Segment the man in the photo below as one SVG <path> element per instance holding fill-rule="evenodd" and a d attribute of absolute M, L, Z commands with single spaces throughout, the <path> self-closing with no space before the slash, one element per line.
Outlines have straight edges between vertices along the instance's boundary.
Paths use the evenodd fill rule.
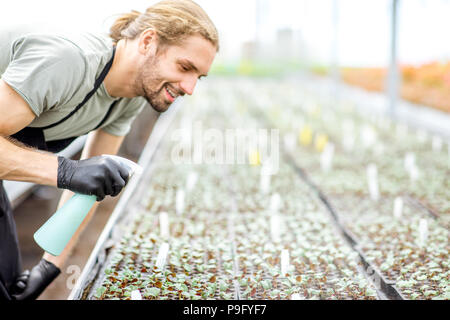
<path fill-rule="evenodd" d="M 21 263 L 15 226 L 10 205 L 2 185 L 1 180 L 25 181 L 67 189 L 61 198 L 60 205 L 71 196 L 71 192 L 96 195 L 99 202 L 106 196 L 117 196 L 127 182 L 128 170 L 115 161 L 99 155 L 106 154 L 116 154 L 133 120 L 147 102 L 158 112 L 165 112 L 177 97 L 193 93 L 197 80 L 207 74 L 219 48 L 217 30 L 205 12 L 191 0 L 164 0 L 150 7 L 143 14 L 134 11 L 119 18 L 112 26 L 109 38 L 89 34 L 69 36 L 12 31 L 0 33 L 0 299 L 35 299 L 56 278 L 82 231 L 92 216 L 94 207 L 60 256 L 55 257 L 45 253 L 40 263 L 30 271 L 21 273 Z M 80 161 L 58 157 L 51 153 L 60 151 L 76 138 L 90 132 Z"/>

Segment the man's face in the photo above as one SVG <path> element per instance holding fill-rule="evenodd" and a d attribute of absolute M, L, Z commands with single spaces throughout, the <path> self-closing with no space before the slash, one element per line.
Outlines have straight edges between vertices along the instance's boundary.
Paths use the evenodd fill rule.
<path fill-rule="evenodd" d="M 186 94 L 191 95 L 199 78 L 206 76 L 216 54 L 216 49 L 210 42 L 200 36 L 191 36 L 185 40 L 179 45 L 173 45 L 162 48 L 156 55 L 149 55 L 142 64 L 135 83 L 136 89 L 139 95 L 144 97 L 156 111 L 161 112 L 166 111 L 178 96 L 182 96 Z"/>

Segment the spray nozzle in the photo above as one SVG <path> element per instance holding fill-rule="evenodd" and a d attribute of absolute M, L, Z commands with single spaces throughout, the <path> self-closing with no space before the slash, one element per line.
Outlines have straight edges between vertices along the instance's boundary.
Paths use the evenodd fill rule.
<path fill-rule="evenodd" d="M 118 162 L 122 165 L 124 165 L 129 168 L 129 179 L 131 179 L 133 175 L 138 175 L 142 174 L 143 170 L 143 168 L 141 166 L 130 160 L 119 156 L 113 155 L 107 155 L 105 154 L 101 156 L 112 158 L 110 159 L 112 159 Z"/>

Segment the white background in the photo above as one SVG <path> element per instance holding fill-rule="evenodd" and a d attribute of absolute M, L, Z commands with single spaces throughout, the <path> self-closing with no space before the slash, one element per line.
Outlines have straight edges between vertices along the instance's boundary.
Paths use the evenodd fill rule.
<path fill-rule="evenodd" d="M 254 40 L 257 34 L 266 44 L 273 43 L 277 29 L 288 27 L 298 31 L 306 45 L 303 54 L 315 62 L 327 64 L 330 60 L 333 29 L 332 10 L 333 0 L 196 0 L 206 10 L 218 27 L 221 36 L 222 50 L 220 54 L 222 59 L 240 58 L 241 46 L 244 41 Z M 59 0 L 0 0 L 0 26 L 28 23 L 33 23 L 40 27 L 44 24 L 55 25 L 61 28 L 106 32 L 114 19 L 114 15 L 134 9 L 141 11 L 156 1 L 132 0 Z M 337 0 L 339 8 L 338 37 L 339 42 L 338 58 L 341 65 L 368 66 L 380 66 L 387 65 L 389 48 L 389 17 L 391 0 Z M 399 29 L 399 54 L 401 63 L 422 63 L 434 60 L 450 59 L 450 42 L 448 33 L 450 29 L 450 0 L 400 0 Z M 260 29 L 256 33 L 256 23 L 257 1 L 260 3 Z"/>

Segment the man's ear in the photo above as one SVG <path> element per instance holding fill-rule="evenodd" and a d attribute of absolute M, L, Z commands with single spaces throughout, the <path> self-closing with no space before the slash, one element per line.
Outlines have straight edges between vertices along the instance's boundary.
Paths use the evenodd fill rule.
<path fill-rule="evenodd" d="M 144 55 L 153 54 L 157 53 L 156 52 L 158 41 L 158 35 L 155 29 L 151 28 L 148 28 L 141 33 L 139 37 L 139 44 L 138 42 L 139 53 L 143 54 Z"/>

